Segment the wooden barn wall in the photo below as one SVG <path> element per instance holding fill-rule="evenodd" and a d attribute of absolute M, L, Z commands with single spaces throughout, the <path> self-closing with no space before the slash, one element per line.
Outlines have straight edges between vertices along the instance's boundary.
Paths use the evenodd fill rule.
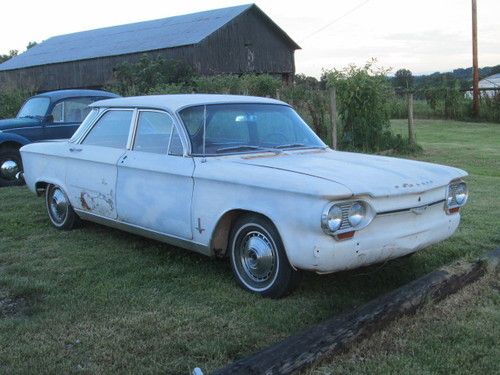
<path fill-rule="evenodd" d="M 117 65 L 126 61 L 131 63 L 136 62 L 144 53 L 140 53 L 107 57 L 46 65 L 7 71 L 0 71 L 0 90 L 4 89 L 24 89 L 37 92 L 69 88 L 101 88 L 113 78 L 113 70 Z M 186 61 L 193 66 L 193 46 L 186 46 L 181 47 L 149 52 L 145 54 L 154 57 L 160 55 L 166 58 L 176 59 Z"/>
<path fill-rule="evenodd" d="M 201 74 L 236 73 L 264 73 L 279 74 L 288 73 L 293 74 L 295 70 L 294 59 L 294 50 L 281 35 L 276 32 L 272 25 L 260 16 L 258 11 L 253 8 L 232 20 L 196 46 L 196 68 Z"/>
<path fill-rule="evenodd" d="M 294 51 L 284 38 L 253 8 L 236 18 L 201 42 L 195 45 L 172 48 L 148 52 L 147 55 L 154 57 L 159 55 L 167 59 L 175 59 L 184 61 L 192 66 L 201 74 L 208 75 L 226 73 L 263 73 L 292 75 L 295 71 L 294 60 Z M 53 64 L 7 71 L 0 71 L 0 89 L 22 89 L 39 92 L 67 88 L 101 88 L 112 79 L 114 67 L 125 61 L 133 63 L 139 59 L 145 52 L 140 53 Z"/>

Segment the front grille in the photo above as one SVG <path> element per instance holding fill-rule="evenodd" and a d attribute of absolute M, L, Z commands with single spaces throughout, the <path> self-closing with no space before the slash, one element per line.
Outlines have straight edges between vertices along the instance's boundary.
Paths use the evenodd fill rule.
<path fill-rule="evenodd" d="M 349 210 L 352 204 L 352 202 L 348 202 L 348 203 L 341 204 L 339 205 L 342 211 L 342 219 L 340 228 L 338 229 L 339 231 L 342 230 L 350 228 L 351 226 L 348 220 L 348 216 Z"/>
<path fill-rule="evenodd" d="M 455 197 L 455 193 L 458 187 L 458 184 L 452 184 L 449 186 L 448 197 L 452 197 L 452 199 L 450 203 L 449 202 L 448 207 L 451 207 L 458 206 L 458 204 L 456 201 Z"/>

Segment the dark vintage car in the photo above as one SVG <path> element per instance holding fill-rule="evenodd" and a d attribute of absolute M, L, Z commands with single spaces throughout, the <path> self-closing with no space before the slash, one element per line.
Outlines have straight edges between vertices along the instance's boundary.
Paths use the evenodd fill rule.
<path fill-rule="evenodd" d="M 31 97 L 22 106 L 16 118 L 0 120 L 0 186 L 14 185 L 19 183 L 16 179 L 16 173 L 22 170 L 22 164 L 19 152 L 20 147 L 29 143 L 45 140 L 70 138 L 91 109 L 87 106 L 96 101 L 103 99 L 117 97 L 118 95 L 105 91 L 80 89 L 78 90 L 63 90 L 48 92 Z"/>

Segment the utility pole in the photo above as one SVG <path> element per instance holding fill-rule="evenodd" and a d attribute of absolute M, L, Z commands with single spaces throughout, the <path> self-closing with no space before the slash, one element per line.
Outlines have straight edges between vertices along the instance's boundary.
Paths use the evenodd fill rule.
<path fill-rule="evenodd" d="M 477 7 L 476 0 L 472 0 L 472 41 L 473 63 L 473 105 L 472 112 L 474 117 L 478 117 L 480 109 L 479 104 L 480 97 L 479 96 L 479 82 L 478 59 L 477 32 Z"/>

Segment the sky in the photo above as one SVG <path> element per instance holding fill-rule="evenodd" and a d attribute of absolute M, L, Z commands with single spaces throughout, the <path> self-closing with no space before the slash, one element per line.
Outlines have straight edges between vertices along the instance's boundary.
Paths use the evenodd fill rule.
<path fill-rule="evenodd" d="M 319 77 L 323 69 L 340 69 L 352 63 L 362 65 L 372 58 L 376 58 L 379 66 L 395 71 L 401 68 L 408 68 L 415 74 L 424 74 L 439 71 L 443 72 L 472 65 L 471 46 L 471 0 L 310 0 L 304 1 L 278 0 L 257 0 L 256 4 L 301 46 L 301 50 L 296 51 L 296 72 Z M 249 3 L 244 0 L 193 0 L 171 1 L 87 0 L 83 1 L 57 0 L 31 1 L 7 1 L 3 3 L 0 18 L 0 55 L 12 49 L 25 50 L 29 41 L 40 42 L 52 36 L 109 26 L 142 21 Z M 500 64 L 500 0 L 478 0 L 478 10 L 479 66 L 488 66 Z"/>

